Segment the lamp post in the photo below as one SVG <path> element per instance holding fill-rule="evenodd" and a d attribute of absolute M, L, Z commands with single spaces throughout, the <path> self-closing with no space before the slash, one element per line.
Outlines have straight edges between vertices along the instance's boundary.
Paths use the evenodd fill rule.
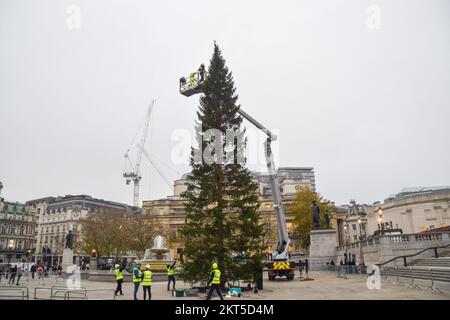
<path fill-rule="evenodd" d="M 348 245 L 347 231 L 348 225 L 346 222 L 344 225 L 345 241 L 345 264 L 347 264 L 348 258 L 348 250 L 347 243 Z"/>
<path fill-rule="evenodd" d="M 89 263 L 90 269 L 95 270 L 97 269 L 98 265 L 97 258 L 96 253 L 97 255 L 97 250 L 94 248 L 91 250 L 92 256 L 94 258 L 90 259 Z"/>
<path fill-rule="evenodd" d="M 362 225 L 361 227 L 362 221 L 360 216 L 357 221 L 359 226 L 359 240 L 363 240 L 362 233 Z"/>

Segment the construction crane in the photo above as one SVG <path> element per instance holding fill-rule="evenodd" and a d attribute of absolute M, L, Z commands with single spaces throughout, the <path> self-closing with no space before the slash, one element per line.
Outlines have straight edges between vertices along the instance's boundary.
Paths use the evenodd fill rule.
<path fill-rule="evenodd" d="M 272 254 L 273 261 L 268 262 L 266 265 L 268 269 L 269 280 L 275 280 L 276 277 L 286 277 L 289 281 L 294 278 L 295 263 L 289 260 L 289 252 L 290 240 L 288 235 L 284 210 L 282 205 L 279 182 L 276 171 L 271 146 L 271 142 L 276 140 L 277 136 L 240 108 L 236 111 L 244 118 L 267 135 L 264 145 L 266 164 L 271 184 L 272 193 L 274 200 L 274 208 L 276 212 L 278 231 L 278 242 L 276 250 Z M 189 81 L 184 77 L 180 78 L 180 93 L 188 97 L 201 92 L 204 81 L 206 77 L 203 64 L 197 71 L 193 72 L 189 75 Z"/>
<path fill-rule="evenodd" d="M 140 141 L 138 145 L 137 156 L 135 163 L 133 164 L 130 159 L 129 156 L 130 149 L 128 149 L 125 155 L 125 164 L 123 176 L 126 180 L 126 184 L 129 185 L 132 180 L 134 184 L 133 201 L 133 205 L 137 207 L 139 206 L 139 186 L 141 178 L 140 168 L 142 156 L 146 141 L 149 125 L 152 110 L 156 101 L 153 99 L 147 110 L 146 116 L 144 120 L 144 127 L 142 136 Z M 127 160 L 131 167 L 131 171 L 126 171 Z"/>

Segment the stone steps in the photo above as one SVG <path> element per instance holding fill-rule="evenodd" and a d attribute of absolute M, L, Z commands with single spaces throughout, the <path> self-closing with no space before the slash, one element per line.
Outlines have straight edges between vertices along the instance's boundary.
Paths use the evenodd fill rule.
<path fill-rule="evenodd" d="M 417 266 L 436 267 L 446 267 L 450 268 L 450 257 L 443 257 L 441 258 L 428 258 L 418 259 L 414 260 L 409 263 L 410 266 Z"/>

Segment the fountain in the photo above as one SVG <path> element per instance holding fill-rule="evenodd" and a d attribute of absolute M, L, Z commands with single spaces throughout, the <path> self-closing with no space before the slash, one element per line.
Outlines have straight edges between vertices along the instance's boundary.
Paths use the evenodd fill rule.
<path fill-rule="evenodd" d="M 166 272 L 166 264 L 168 263 L 172 264 L 173 263 L 171 251 L 167 247 L 166 241 L 162 235 L 157 235 L 153 242 L 153 247 L 150 249 L 146 249 L 144 254 L 144 258 L 141 262 L 143 267 L 147 264 L 150 264 L 152 268 L 152 271 L 161 272 Z"/>

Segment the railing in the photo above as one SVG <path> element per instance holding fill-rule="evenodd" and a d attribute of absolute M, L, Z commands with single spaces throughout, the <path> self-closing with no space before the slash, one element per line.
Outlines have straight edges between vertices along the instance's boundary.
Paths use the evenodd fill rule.
<path fill-rule="evenodd" d="M 435 257 L 437 258 L 438 256 L 437 249 L 447 248 L 450 247 L 450 244 L 447 244 L 447 245 L 431 247 L 421 250 L 418 252 L 413 254 L 407 255 L 398 256 L 391 259 L 382 263 L 377 263 L 376 265 L 380 266 L 385 265 L 398 259 L 403 259 L 403 262 L 405 267 L 407 266 L 407 262 L 406 259 L 409 258 L 416 256 L 429 250 L 434 250 L 435 252 Z"/>
<path fill-rule="evenodd" d="M 430 289 L 434 292 L 445 293 L 442 291 L 450 291 L 450 270 L 443 268 L 434 268 L 430 267 L 426 268 L 414 267 L 381 267 L 380 270 L 381 281 L 388 285 L 402 285 L 408 288 L 412 288 L 421 290 L 424 289 Z"/>
<path fill-rule="evenodd" d="M 20 298 L 23 300 L 28 300 L 29 298 L 29 291 L 28 287 L 18 287 L 0 286 L 0 293 L 5 292 L 3 291 L 8 291 L 8 293 L 9 294 L 5 295 L 0 294 L 0 301 L 1 299 L 10 298 Z M 20 291 L 20 294 L 13 295 L 9 292 L 15 292 L 13 291 L 17 292 Z"/>
<path fill-rule="evenodd" d="M 112 296 L 112 300 L 115 300 L 116 298 L 114 289 L 87 289 L 83 287 L 74 289 L 72 289 L 66 286 L 54 286 L 50 287 L 34 287 L 34 300 L 52 300 L 59 299 L 68 300 L 75 299 L 80 300 L 85 300 L 89 299 L 88 294 L 91 292 L 111 292 Z M 48 292 L 48 298 L 43 298 L 38 296 L 38 291 L 43 291 L 43 290 Z M 107 300 L 105 299 L 96 299 L 94 300 Z"/>
<path fill-rule="evenodd" d="M 428 232 L 426 233 L 407 234 L 399 235 L 381 235 L 371 238 L 350 243 L 345 245 L 341 245 L 336 247 L 337 251 L 343 251 L 356 248 L 364 247 L 368 247 L 376 245 L 380 243 L 382 239 L 387 239 L 388 242 L 394 245 L 399 244 L 417 242 L 435 242 L 444 240 L 444 234 L 448 234 L 450 240 L 450 233 L 446 232 Z"/>

